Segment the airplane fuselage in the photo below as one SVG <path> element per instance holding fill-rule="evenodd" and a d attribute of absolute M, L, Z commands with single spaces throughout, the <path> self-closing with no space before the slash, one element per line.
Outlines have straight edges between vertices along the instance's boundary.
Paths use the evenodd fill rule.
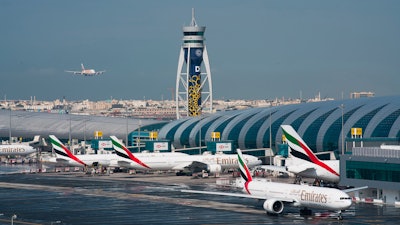
<path fill-rule="evenodd" d="M 64 72 L 74 73 L 72 74 L 79 75 L 90 76 L 99 75 L 105 72 L 106 71 L 97 71 L 97 72 L 93 69 L 85 69 L 84 65 L 82 64 L 81 63 L 82 70 L 80 71 L 73 71 L 67 70 Z"/>
<path fill-rule="evenodd" d="M 80 161 L 75 160 L 68 157 L 59 155 L 57 160 L 53 159 L 47 159 L 47 163 L 57 163 L 72 166 L 90 166 L 96 163 L 100 165 L 114 167 L 124 167 L 132 169 L 145 170 L 182 170 L 193 162 L 199 162 L 211 165 L 220 165 L 222 169 L 232 168 L 236 168 L 238 164 L 236 155 L 227 155 L 223 154 L 219 155 L 189 155 L 184 153 L 172 152 L 167 152 L 163 153 L 134 153 L 135 156 L 150 168 L 145 168 L 141 165 L 137 163 L 114 154 L 81 155 L 75 155 Z M 245 155 L 245 159 L 249 166 L 253 166 L 261 164 L 261 161 L 256 157 L 249 155 Z"/>
<path fill-rule="evenodd" d="M 203 155 L 190 155 L 183 153 L 136 153 L 135 156 L 141 161 L 147 165 L 154 170 L 183 170 L 185 166 L 189 165 L 193 162 L 198 162 L 210 165 L 219 165 L 222 169 L 237 168 L 238 164 L 237 154 L 227 155 L 229 154 Z M 252 167 L 256 165 L 260 165 L 261 161 L 257 157 L 249 155 L 244 155 L 245 159 L 249 166 Z M 139 169 L 144 169 L 142 166 L 134 162 L 130 163 L 130 168 Z"/>
<path fill-rule="evenodd" d="M 90 75 L 91 74 L 95 74 L 96 73 L 94 69 L 87 69 L 89 70 L 84 70 L 83 69 L 82 74 L 86 74 Z"/>
<path fill-rule="evenodd" d="M 272 199 L 282 200 L 286 200 L 283 202 L 292 202 L 293 206 L 312 208 L 331 210 L 335 211 L 344 210 L 350 207 L 352 203 L 352 201 L 348 194 L 340 190 L 332 188 L 328 188 L 313 186 L 306 185 L 288 184 L 272 182 L 253 181 L 248 184 L 248 188 L 250 195 L 257 196 L 261 199 L 274 200 Z"/>
<path fill-rule="evenodd" d="M 191 156 L 189 155 L 184 153 L 172 152 L 166 152 L 164 153 L 134 153 L 135 158 L 136 157 L 150 168 L 150 170 L 170 170 L 179 165 L 185 162 L 186 162 L 188 156 Z M 147 170 L 147 168 L 145 168 L 141 165 L 135 162 L 129 161 L 131 163 L 129 163 L 125 166 L 132 169 L 144 170 L 143 169 Z"/>
<path fill-rule="evenodd" d="M 316 178 L 327 182 L 338 183 L 340 179 L 340 175 L 339 166 L 340 165 L 339 160 L 321 160 L 322 163 L 326 165 L 327 166 L 324 166 L 313 163 L 303 160 L 292 160 L 295 162 L 291 163 L 290 160 L 286 160 L 287 164 L 287 171 L 303 177 Z M 328 166 L 332 171 L 329 170 L 325 167 Z"/>
<path fill-rule="evenodd" d="M 0 155 L 27 155 L 35 152 L 36 151 L 32 146 L 20 144 L 7 144 L 3 145 L 0 145 Z"/>
<path fill-rule="evenodd" d="M 117 167 L 119 166 L 117 161 L 121 158 L 115 154 L 87 154 L 85 155 L 74 155 L 81 161 L 75 160 L 73 159 L 65 156 L 57 155 L 57 157 L 47 158 L 43 159 L 44 164 L 45 163 L 54 163 L 63 165 L 68 166 L 77 166 L 82 167 L 87 166 L 91 166 L 95 164 L 104 166 Z"/>

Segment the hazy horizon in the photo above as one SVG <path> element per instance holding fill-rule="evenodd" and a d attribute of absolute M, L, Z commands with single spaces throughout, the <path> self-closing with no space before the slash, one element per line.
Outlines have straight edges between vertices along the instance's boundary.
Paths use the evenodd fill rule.
<path fill-rule="evenodd" d="M 171 100 L 174 92 L 179 53 L 182 42 L 182 27 L 190 24 L 193 7 L 198 25 L 206 27 L 205 38 L 211 66 L 214 99 L 245 99 L 312 98 L 320 93 L 322 98 L 348 99 L 351 92 L 372 91 L 377 96 L 399 95 L 400 73 L 400 1 L 391 0 L 375 1 L 371 0 L 325 1 L 312 0 L 296 1 L 284 0 L 230 1 L 226 0 L 216 1 L 209 0 L 201 1 L 137 1 L 77 0 L 63 1 L 41 0 L 34 1 L 18 0 L 2 0 L 0 4 L 1 31 L 0 44 L 2 51 L 0 63 L 0 99 L 28 99 L 32 96 L 44 101 L 57 99 L 78 100 L 136 99 Z M 107 71 L 102 76 L 86 77 L 69 74 L 64 70 L 80 70 L 81 62 L 88 68 Z"/>

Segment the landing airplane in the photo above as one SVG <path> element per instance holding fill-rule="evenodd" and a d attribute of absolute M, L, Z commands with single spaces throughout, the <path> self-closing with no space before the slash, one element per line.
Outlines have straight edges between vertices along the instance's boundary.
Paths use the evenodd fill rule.
<path fill-rule="evenodd" d="M 104 71 L 97 71 L 97 72 L 93 69 L 85 69 L 84 65 L 82 63 L 81 65 L 82 71 L 64 71 L 67 72 L 72 73 L 77 75 L 92 76 L 96 75 L 100 75 L 106 72 Z"/>
<path fill-rule="evenodd" d="M 243 158 L 242 152 L 238 148 L 238 162 L 241 175 L 244 180 L 243 185 L 244 183 L 243 191 L 246 194 L 223 192 L 197 191 L 195 190 L 182 190 L 182 192 L 214 195 L 231 196 L 264 200 L 263 207 L 268 214 L 282 214 L 285 205 L 289 205 L 297 207 L 304 207 L 301 211 L 301 215 L 310 215 L 312 211 L 308 208 L 320 209 L 339 212 L 338 219 L 342 219 L 341 212 L 349 208 L 352 203 L 351 197 L 346 192 L 350 192 L 367 188 L 368 187 L 364 187 L 342 190 L 331 188 L 314 186 L 293 184 L 280 183 L 267 181 L 253 180 L 251 173 Z"/>
<path fill-rule="evenodd" d="M 137 169 L 143 169 L 144 166 L 152 170 L 172 170 L 183 171 L 188 168 L 193 172 L 199 172 L 203 170 L 206 170 L 211 173 L 215 173 L 222 172 L 222 170 L 232 168 L 237 168 L 237 159 L 236 155 L 229 154 L 201 155 L 190 155 L 183 153 L 139 153 L 132 154 L 117 137 L 111 136 L 113 147 L 118 155 L 128 161 L 125 167 Z M 250 155 L 245 155 L 243 159 L 247 162 L 249 166 L 253 167 L 261 164 L 261 160 L 254 156 Z M 143 163 L 137 163 L 138 159 Z"/>

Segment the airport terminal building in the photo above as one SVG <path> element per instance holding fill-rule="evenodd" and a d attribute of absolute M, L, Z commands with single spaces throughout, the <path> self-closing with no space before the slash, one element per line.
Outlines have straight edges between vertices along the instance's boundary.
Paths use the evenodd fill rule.
<path fill-rule="evenodd" d="M 382 201 L 397 203 L 400 198 L 400 183 L 398 179 L 400 172 L 399 149 L 391 149 L 389 154 L 379 150 L 380 144 L 395 145 L 400 145 L 400 96 L 377 97 L 316 102 L 241 110 L 223 111 L 212 114 L 186 118 L 168 122 L 155 120 L 144 120 L 88 116 L 62 115 L 45 113 L 17 112 L 5 110 L 0 111 L 0 137 L 8 137 L 11 129 L 13 136 L 32 137 L 37 134 L 47 138 L 49 134 L 54 134 L 65 140 L 69 135 L 81 140 L 93 138 L 93 131 L 101 130 L 105 138 L 112 134 L 123 140 L 130 134 L 138 131 L 158 131 L 158 139 L 170 141 L 171 149 L 192 148 L 206 146 L 211 142 L 224 142 L 224 147 L 229 142 L 230 152 L 235 152 L 237 147 L 243 150 L 262 149 L 257 154 L 270 147 L 276 154 L 282 141 L 282 132 L 280 125 L 290 123 L 314 152 L 334 151 L 341 156 L 341 183 L 354 186 L 367 185 L 376 190 L 372 193 Z M 363 141 L 363 148 L 378 148 L 372 156 L 367 150 L 357 150 L 358 145 L 352 143 Z M 356 141 L 351 134 L 352 128 L 361 128 L 362 132 Z M 368 174 L 370 169 L 375 169 L 375 175 Z M 215 133 L 219 134 L 216 138 Z"/>
<path fill-rule="evenodd" d="M 340 184 L 359 187 L 366 186 L 370 187 L 369 189 L 358 192 L 355 197 L 358 201 L 377 203 L 383 203 L 394 204 L 400 206 L 400 145 L 385 145 L 387 144 L 376 147 L 354 147 L 350 153 L 341 156 L 340 161 Z"/>
<path fill-rule="evenodd" d="M 174 148 L 193 147 L 203 145 L 212 139 L 211 132 L 221 132 L 220 140 L 232 140 L 236 147 L 242 149 L 250 149 L 271 148 L 276 150 L 277 146 L 282 142 L 282 135 L 281 124 L 290 124 L 316 153 L 328 150 L 340 153 L 345 150 L 344 142 L 350 135 L 351 128 L 362 128 L 364 138 L 373 138 L 378 137 L 400 139 L 400 95 L 392 97 L 378 97 L 307 103 L 241 110 L 219 112 L 214 114 L 200 117 L 182 119 L 170 122 L 163 126 L 159 132 L 159 137 L 165 139 L 172 140 Z"/>
<path fill-rule="evenodd" d="M 391 138 L 391 144 L 399 143 L 400 136 L 400 96 L 389 96 L 387 97 L 377 97 L 306 103 L 240 110 L 224 111 L 196 117 L 189 117 L 172 121 L 167 121 L 125 118 L 117 118 L 109 117 L 43 113 L 18 111 L 0 110 L 0 136 L 3 140 L 8 138 L 11 134 L 16 137 L 30 138 L 37 134 L 47 138 L 49 134 L 53 134 L 62 139 L 66 139 L 70 136 L 80 140 L 89 140 L 94 138 L 94 131 L 101 131 L 105 139 L 112 134 L 122 139 L 132 132 L 158 131 L 158 139 L 169 140 L 174 149 L 204 146 L 213 139 L 212 133 L 217 131 L 220 135 L 218 140 L 232 142 L 232 152 L 237 148 L 244 150 L 249 149 L 258 149 L 271 148 L 277 152 L 278 145 L 282 143 L 282 135 L 281 124 L 291 124 L 312 150 L 316 152 L 327 151 L 334 151 L 340 154 L 348 150 L 346 139 L 351 138 L 351 128 L 362 128 L 362 138 Z"/>

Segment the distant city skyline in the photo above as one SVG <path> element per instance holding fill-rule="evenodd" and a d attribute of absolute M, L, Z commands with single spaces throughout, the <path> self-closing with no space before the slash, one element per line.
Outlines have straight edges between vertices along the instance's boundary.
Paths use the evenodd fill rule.
<path fill-rule="evenodd" d="M 34 96 L 38 100 L 53 100 L 58 99 L 99 101 L 110 99 L 136 99 L 171 100 L 174 93 L 179 52 L 182 41 L 182 27 L 191 23 L 191 9 L 195 8 L 195 17 L 199 26 L 206 26 L 205 38 L 211 65 L 214 99 L 245 99 L 312 98 L 320 93 L 321 98 L 349 98 L 351 92 L 372 91 L 377 96 L 399 95 L 400 73 L 399 61 L 400 57 L 400 2 L 393 0 L 375 1 L 371 0 L 327 1 L 310 0 L 300 1 L 219 1 L 132 1 L 126 0 L 116 1 L 96 0 L 80 1 L 76 0 L 66 1 L 39 0 L 35 1 L 3 0 L 0 4 L 0 13 L 2 32 L 0 39 L 0 99 L 29 99 Z M 108 71 L 100 76 L 86 77 L 68 74 L 64 70 L 79 70 L 82 62 L 88 68 Z"/>

